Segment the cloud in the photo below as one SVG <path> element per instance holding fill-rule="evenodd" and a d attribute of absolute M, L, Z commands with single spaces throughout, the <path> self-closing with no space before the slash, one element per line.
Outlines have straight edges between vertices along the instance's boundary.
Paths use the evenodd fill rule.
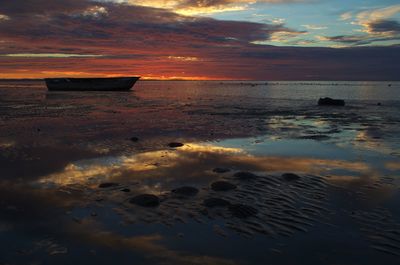
<path fill-rule="evenodd" d="M 363 27 L 359 31 L 365 34 L 349 35 L 342 35 L 326 37 L 325 40 L 356 45 L 366 45 L 378 42 L 385 42 L 399 40 L 400 38 L 400 23 L 392 18 L 393 17 L 400 12 L 400 5 L 394 5 L 383 8 L 366 10 L 355 14 L 348 12 L 341 15 L 341 20 L 349 20 L 353 19 L 352 24 Z"/>
<path fill-rule="evenodd" d="M 101 18 L 108 15 L 108 12 L 106 8 L 102 6 L 92 6 L 83 11 L 82 15 L 88 17 L 97 18 Z"/>
<path fill-rule="evenodd" d="M 400 4 L 396 5 L 394 5 L 383 8 L 367 10 L 359 13 L 356 16 L 358 23 L 362 24 L 366 23 L 370 23 L 374 21 L 381 20 L 383 20 L 391 17 L 400 12 Z"/>
<path fill-rule="evenodd" d="M 163 9 L 109 2 L 45 0 L 13 0 L 0 5 L 0 13 L 11 18 L 0 23 L 0 55 L 0 77 L 40 77 L 73 75 L 80 76 L 106 76 L 139 74 L 144 77 L 166 78 L 233 79 L 289 79 L 293 80 L 316 79 L 398 79 L 398 55 L 399 47 L 391 47 L 362 50 L 353 49 L 349 50 L 310 48 L 276 47 L 264 44 L 273 40 L 289 45 L 302 42 L 295 38 L 306 33 L 286 26 L 282 24 L 221 20 L 204 17 L 185 16 Z M 375 30 L 388 29 L 388 24 L 375 24 Z M 377 67 L 375 53 L 380 55 L 379 62 L 385 63 L 385 67 Z M 331 41 L 340 43 L 340 37 Z M 347 39 L 347 43 L 357 43 Z M 350 76 L 351 71 L 356 71 Z"/>
<path fill-rule="evenodd" d="M 35 58 L 70 58 L 89 57 L 101 57 L 102 55 L 81 54 L 71 54 L 51 53 L 36 53 L 31 54 L 23 53 L 18 53 L 14 54 L 7 54 L 1 55 L 0 53 L 0 56 L 9 57 L 16 57 Z"/>
<path fill-rule="evenodd" d="M 376 20 L 378 21 L 374 21 L 368 24 L 368 32 L 377 33 L 388 33 L 392 35 L 400 34 L 400 24 L 398 21 L 392 20 Z"/>
<path fill-rule="evenodd" d="M 346 12 L 340 15 L 340 20 L 344 21 L 349 20 L 351 19 L 353 15 L 352 12 Z"/>
<path fill-rule="evenodd" d="M 10 18 L 8 16 L 1 14 L 0 15 L 0 21 L 5 20 L 9 20 Z"/>
<path fill-rule="evenodd" d="M 25 1 L 18 0 L 14 1 L 2 1 L 0 8 L 0 13 L 7 14 L 13 14 L 19 16 L 26 14 L 47 14 L 49 11 L 54 12 L 68 12 L 76 10 L 81 10 L 94 4 L 86 0 L 82 1 L 78 0 L 67 0 L 69 1 L 61 0 L 52 0 L 54 1 L 46 0 L 29 0 Z"/>
<path fill-rule="evenodd" d="M 395 35 L 393 36 L 375 36 L 375 37 L 368 35 L 363 35 L 360 34 L 356 35 L 341 35 L 326 37 L 321 37 L 321 41 L 322 40 L 341 43 L 345 44 L 349 44 L 357 46 L 364 45 L 368 45 L 377 42 L 393 41 L 400 40 L 400 36 Z"/>
<path fill-rule="evenodd" d="M 314 25 L 304 24 L 306 25 L 301 25 L 304 27 L 309 30 L 320 30 L 327 29 L 327 27 L 326 26 Z"/>
<path fill-rule="evenodd" d="M 106 2 L 109 1 L 119 3 L 125 3 L 135 5 L 168 9 L 183 15 L 190 15 L 209 14 L 222 12 L 237 11 L 245 10 L 249 8 L 252 4 L 258 3 L 262 3 L 279 4 L 286 3 L 309 2 L 306 0 L 239 0 L 105 0 Z"/>
<path fill-rule="evenodd" d="M 11 39 L 15 41 L 19 39 L 30 39 L 38 42 L 44 40 L 49 43 L 62 41 L 64 46 L 99 47 L 106 50 L 113 46 L 120 46 L 121 42 L 126 46 L 145 48 L 144 45 L 159 46 L 165 44 L 151 40 L 160 38 L 176 45 L 183 45 L 179 42 L 183 37 L 193 45 L 206 43 L 212 45 L 230 45 L 236 42 L 249 42 L 269 39 L 274 32 L 289 32 L 294 31 L 282 25 L 272 25 L 260 23 L 233 21 L 223 21 L 214 19 L 182 16 L 165 10 L 135 6 L 128 6 L 116 4 L 92 5 L 90 1 L 81 1 L 80 5 L 64 10 L 58 8 L 47 10 L 46 15 L 39 16 L 43 10 L 34 10 L 29 14 L 24 14 L 22 19 L 11 23 L 2 23 L 0 28 L 2 37 L 6 39 Z M 18 10 L 9 9 L 0 6 L 3 12 L 8 11 L 10 16 L 21 16 Z M 81 43 L 85 40 L 89 43 Z"/>

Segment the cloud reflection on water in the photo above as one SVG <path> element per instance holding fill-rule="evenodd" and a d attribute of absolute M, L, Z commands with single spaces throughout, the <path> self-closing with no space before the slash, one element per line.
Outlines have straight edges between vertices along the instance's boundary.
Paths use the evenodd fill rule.
<path fill-rule="evenodd" d="M 334 159 L 324 159 L 304 157 L 266 156 L 253 155 L 244 149 L 236 148 L 231 148 L 215 145 L 209 143 L 203 144 L 189 143 L 182 148 L 175 150 L 171 149 L 152 151 L 126 156 L 121 156 L 79 161 L 70 163 L 61 171 L 39 178 L 38 183 L 60 186 L 75 184 L 86 185 L 93 188 L 103 181 L 110 181 L 124 183 L 135 181 L 157 180 L 163 188 L 170 189 L 173 183 L 186 182 L 204 183 L 218 176 L 211 170 L 216 167 L 223 167 L 235 170 L 245 170 L 257 172 L 261 174 L 273 174 L 285 172 L 296 172 L 302 174 L 320 175 L 324 177 L 328 175 L 330 180 L 351 180 L 357 177 L 372 174 L 372 170 L 368 164 L 363 162 L 352 162 Z M 333 174 L 337 170 L 345 171 L 347 174 L 353 172 L 353 177 Z"/>

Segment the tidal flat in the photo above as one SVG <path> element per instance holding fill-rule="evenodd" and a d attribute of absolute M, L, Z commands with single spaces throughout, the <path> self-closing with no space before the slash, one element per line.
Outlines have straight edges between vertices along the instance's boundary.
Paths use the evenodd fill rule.
<path fill-rule="evenodd" d="M 43 82 L 2 82 L 0 89 L 0 264 L 275 264 L 279 265 L 324 264 L 400 264 L 400 82 L 281 82 L 201 81 L 191 82 L 141 81 L 129 92 L 48 92 Z M 318 97 L 344 98 L 347 106 L 339 107 L 317 106 Z"/>

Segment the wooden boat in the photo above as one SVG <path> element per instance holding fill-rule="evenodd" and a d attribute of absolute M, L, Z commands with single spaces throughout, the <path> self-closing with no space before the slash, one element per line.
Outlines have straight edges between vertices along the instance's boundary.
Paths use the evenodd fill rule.
<path fill-rule="evenodd" d="M 136 82 L 140 77 L 114 77 L 112 78 L 46 78 L 45 80 L 47 87 L 49 91 L 127 91 L 131 89 Z"/>

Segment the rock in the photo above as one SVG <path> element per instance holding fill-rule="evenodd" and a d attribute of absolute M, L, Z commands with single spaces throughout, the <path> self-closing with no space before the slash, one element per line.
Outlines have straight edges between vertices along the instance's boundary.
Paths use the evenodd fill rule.
<path fill-rule="evenodd" d="M 382 104 L 379 102 L 378 101 L 377 106 L 381 106 Z"/>
<path fill-rule="evenodd" d="M 138 142 L 139 140 L 139 138 L 137 137 L 132 137 L 129 139 L 133 142 Z"/>
<path fill-rule="evenodd" d="M 318 105 L 321 106 L 345 106 L 345 101 L 340 99 L 334 99 L 327 97 L 323 98 L 320 98 L 318 101 Z"/>
<path fill-rule="evenodd" d="M 243 204 L 233 204 L 229 206 L 229 210 L 232 214 L 234 216 L 240 218 L 247 218 L 256 215 L 258 212 L 258 210 L 251 206 Z"/>
<path fill-rule="evenodd" d="M 125 188 L 120 191 L 124 192 L 130 192 L 130 189 L 126 188 Z"/>
<path fill-rule="evenodd" d="M 234 174 L 233 177 L 241 180 L 248 180 L 257 178 L 258 176 L 250 172 L 238 172 Z"/>
<path fill-rule="evenodd" d="M 117 183 L 110 182 L 107 182 L 99 184 L 99 186 L 97 187 L 101 188 L 105 188 L 114 187 L 120 185 Z"/>
<path fill-rule="evenodd" d="M 208 198 L 203 201 L 203 205 L 208 208 L 219 207 L 225 207 L 230 205 L 230 202 L 226 200 L 219 198 Z"/>
<path fill-rule="evenodd" d="M 326 140 L 330 139 L 330 137 L 326 135 L 320 134 L 316 134 L 314 135 L 306 135 L 298 137 L 300 139 L 319 140 Z"/>
<path fill-rule="evenodd" d="M 220 174 L 228 172 L 231 170 L 227 168 L 215 168 L 214 167 L 213 172 L 218 173 L 222 173 Z"/>
<path fill-rule="evenodd" d="M 177 142 L 172 142 L 168 144 L 169 147 L 174 148 L 182 147 L 184 144 Z"/>
<path fill-rule="evenodd" d="M 160 202 L 160 200 L 157 196 L 150 194 L 142 194 L 134 197 L 129 200 L 130 203 L 138 205 L 144 207 L 155 207 L 159 206 Z"/>
<path fill-rule="evenodd" d="M 283 175 L 282 173 L 282 178 L 287 181 L 295 181 L 300 179 L 300 176 L 297 175 L 292 173 L 284 173 Z"/>
<path fill-rule="evenodd" d="M 216 181 L 211 184 L 211 189 L 215 191 L 227 191 L 232 190 L 237 188 L 237 186 L 229 182 L 225 181 Z"/>
<path fill-rule="evenodd" d="M 197 188 L 188 186 L 185 186 L 172 190 L 173 193 L 184 196 L 195 196 L 200 191 Z"/>

